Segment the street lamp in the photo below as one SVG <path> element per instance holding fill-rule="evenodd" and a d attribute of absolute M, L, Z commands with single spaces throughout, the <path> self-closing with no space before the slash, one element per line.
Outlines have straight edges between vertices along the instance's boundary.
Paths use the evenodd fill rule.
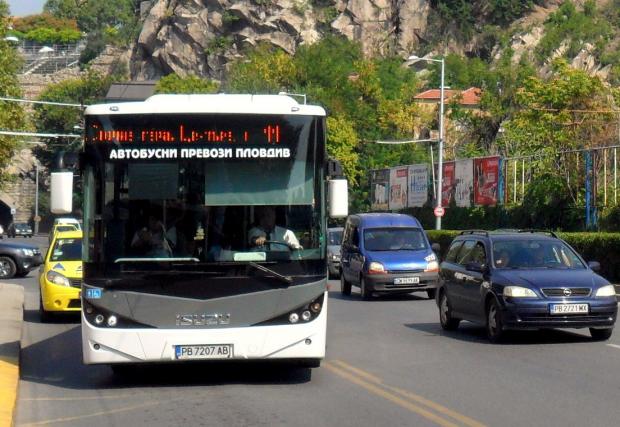
<path fill-rule="evenodd" d="M 442 208 L 442 191 L 443 171 L 442 169 L 443 159 L 444 121 L 444 86 L 445 66 L 445 62 L 444 58 L 439 59 L 427 58 L 422 58 L 415 55 L 412 55 L 408 57 L 406 64 L 410 66 L 417 62 L 423 61 L 432 62 L 437 62 L 441 63 L 440 99 L 439 133 L 438 156 L 438 172 L 437 195 L 437 208 Z M 436 229 L 441 230 L 441 216 L 436 214 Z"/>

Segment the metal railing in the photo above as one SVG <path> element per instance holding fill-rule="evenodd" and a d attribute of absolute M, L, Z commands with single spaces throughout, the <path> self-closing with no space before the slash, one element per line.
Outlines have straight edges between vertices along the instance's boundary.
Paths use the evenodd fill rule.
<path fill-rule="evenodd" d="M 23 60 L 23 64 L 21 74 L 25 75 L 34 74 L 51 74 L 66 68 L 70 68 L 77 65 L 81 54 L 85 47 L 85 43 L 77 43 L 75 44 L 46 46 L 25 44 L 17 48 L 17 50 Z"/>

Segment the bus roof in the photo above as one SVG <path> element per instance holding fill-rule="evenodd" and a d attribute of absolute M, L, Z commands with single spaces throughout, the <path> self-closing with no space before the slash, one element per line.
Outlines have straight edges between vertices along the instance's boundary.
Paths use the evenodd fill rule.
<path fill-rule="evenodd" d="M 203 113 L 226 114 L 296 115 L 325 116 L 325 111 L 321 106 L 299 104 L 295 99 L 286 95 L 219 94 L 206 94 L 174 95 L 163 94 L 152 96 L 142 102 L 134 102 L 103 104 L 92 105 L 86 108 L 85 115 L 112 115 L 135 114 L 166 114 Z"/>

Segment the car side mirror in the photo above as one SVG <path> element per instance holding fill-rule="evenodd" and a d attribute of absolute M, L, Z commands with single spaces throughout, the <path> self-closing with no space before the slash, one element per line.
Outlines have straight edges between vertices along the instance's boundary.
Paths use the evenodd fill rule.
<path fill-rule="evenodd" d="M 466 264 L 466 270 L 469 271 L 484 273 L 486 270 L 486 266 L 477 262 L 473 261 L 471 261 Z"/>
<path fill-rule="evenodd" d="M 592 261 L 588 262 L 588 267 L 595 272 L 599 272 L 601 268 L 600 263 L 596 261 Z"/>

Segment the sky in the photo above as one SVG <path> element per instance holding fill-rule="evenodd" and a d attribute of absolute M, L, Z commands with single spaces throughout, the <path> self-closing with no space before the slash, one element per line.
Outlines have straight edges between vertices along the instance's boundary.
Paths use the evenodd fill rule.
<path fill-rule="evenodd" d="M 12 16 L 22 16 L 34 14 L 41 13 L 46 0 L 8 0 L 7 3 L 9 4 L 10 12 Z"/>

